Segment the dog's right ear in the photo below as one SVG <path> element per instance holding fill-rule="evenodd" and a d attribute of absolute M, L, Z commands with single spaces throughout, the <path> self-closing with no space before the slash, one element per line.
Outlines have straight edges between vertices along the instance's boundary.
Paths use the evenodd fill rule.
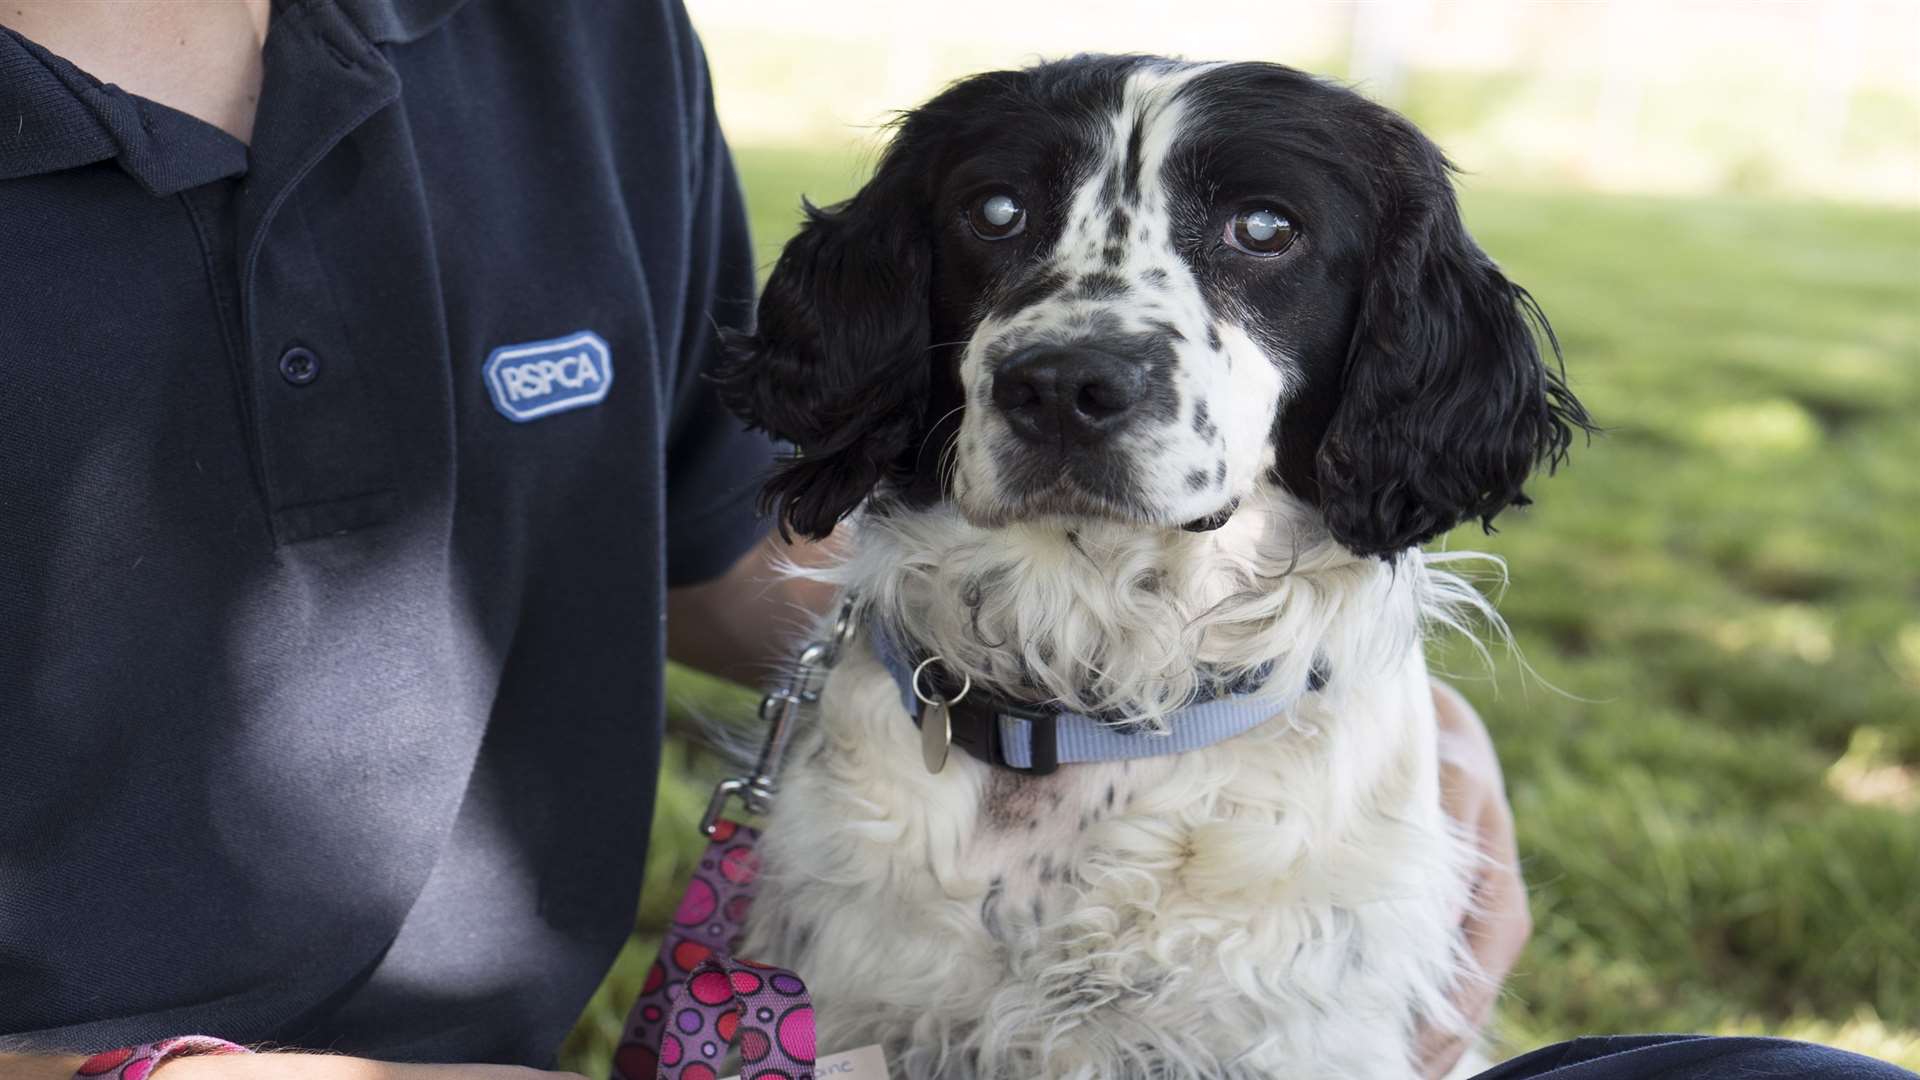
<path fill-rule="evenodd" d="M 929 312 L 932 253 L 920 176 L 890 153 L 872 180 L 851 200 L 824 210 L 805 203 L 805 221 L 778 260 L 760 299 L 756 329 L 729 340 L 729 355 L 716 374 L 722 401 L 750 424 L 792 444 L 793 454 L 777 466 L 762 491 L 762 509 L 777 509 L 782 527 L 818 540 L 911 458 L 922 433 L 931 376 Z"/>

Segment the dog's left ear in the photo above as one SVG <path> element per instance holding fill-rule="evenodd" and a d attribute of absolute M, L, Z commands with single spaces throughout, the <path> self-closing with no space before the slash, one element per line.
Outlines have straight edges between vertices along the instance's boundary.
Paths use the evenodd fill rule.
<path fill-rule="evenodd" d="M 1348 353 L 1342 397 L 1319 447 L 1316 464 L 1323 512 L 1334 538 L 1358 554 L 1387 556 L 1423 543 L 1475 517 L 1490 530 L 1493 517 L 1510 505 L 1527 505 L 1523 484 L 1532 470 L 1564 461 L 1574 430 L 1593 431 L 1588 416 L 1563 381 L 1557 340 L 1528 292 L 1508 280 L 1467 234 L 1460 217 L 1447 163 L 1437 148 L 1405 121 L 1391 116 L 1390 178 L 1383 199 L 1387 209 Z M 1551 349 L 1553 364 L 1543 362 L 1535 328 Z"/>

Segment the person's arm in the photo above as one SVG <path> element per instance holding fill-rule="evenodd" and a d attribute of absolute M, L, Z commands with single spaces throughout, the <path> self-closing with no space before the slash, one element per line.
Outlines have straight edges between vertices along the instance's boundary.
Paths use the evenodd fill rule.
<path fill-rule="evenodd" d="M 1440 741 L 1441 795 L 1447 815 L 1471 828 L 1484 859 L 1467 911 L 1462 914 L 1462 931 L 1486 979 L 1462 981 L 1453 1002 L 1476 1032 L 1490 1019 L 1501 986 L 1531 935 L 1533 927 L 1520 866 L 1512 810 L 1505 792 L 1503 777 L 1490 734 L 1471 705 L 1453 688 L 1436 681 L 1433 690 Z M 1419 1050 L 1426 1077 L 1437 1079 L 1447 1075 L 1470 1047 L 1473 1035 L 1428 1028 L 1421 1032 Z"/>
<path fill-rule="evenodd" d="M 52 1055 L 48 1056 L 5 1054 L 0 1054 L 0 1080 L 70 1080 L 78 1068 L 86 1059 L 80 1055 Z"/>
<path fill-rule="evenodd" d="M 668 654 L 675 662 L 752 687 L 763 687 L 782 662 L 789 659 L 815 616 L 825 613 L 836 595 L 832 586 L 783 574 L 782 565 L 820 566 L 833 558 L 833 539 L 817 543 L 796 539 L 789 543 L 774 532 L 752 548 L 721 576 L 703 583 L 672 589 L 668 595 Z"/>
<path fill-rule="evenodd" d="M 276 1053 L 271 1054 L 188 1057 L 163 1062 L 153 1075 L 159 1080 L 585 1080 L 576 1074 L 548 1072 L 513 1066 L 487 1065 L 425 1065 L 397 1064 L 332 1055 Z M 49 1056 L 0 1054 L 0 1080 L 70 1080 L 86 1058 L 79 1055 L 53 1055 Z"/>

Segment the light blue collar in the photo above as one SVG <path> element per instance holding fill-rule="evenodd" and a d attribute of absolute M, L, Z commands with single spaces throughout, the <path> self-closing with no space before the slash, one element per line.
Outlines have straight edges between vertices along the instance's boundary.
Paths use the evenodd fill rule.
<path fill-rule="evenodd" d="M 1326 674 L 1317 664 L 1306 685 L 1291 693 L 1232 693 L 1197 701 L 1165 715 L 1166 733 L 1041 705 L 1032 706 L 995 699 L 977 687 L 966 693 L 947 693 L 935 685 L 931 689 L 955 701 L 949 707 L 952 743 L 989 764 L 1022 772 L 1045 775 L 1061 764 L 1139 759 L 1200 749 L 1251 731 L 1325 686 Z M 875 653 L 898 687 L 904 709 L 918 726 L 924 710 L 914 687 L 916 665 L 877 621 L 869 619 L 867 636 Z"/>

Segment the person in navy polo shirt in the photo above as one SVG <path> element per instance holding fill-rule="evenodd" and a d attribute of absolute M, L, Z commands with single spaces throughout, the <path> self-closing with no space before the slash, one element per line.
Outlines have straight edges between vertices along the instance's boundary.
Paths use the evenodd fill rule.
<path fill-rule="evenodd" d="M 342 0 L 203 4 L 0 4 L 0 325 L 0 1034 L 21 1050 L 111 1048 L 189 1032 L 412 1061 L 548 1062 L 630 929 L 658 765 L 663 654 L 751 680 L 797 621 L 792 590 L 771 587 L 753 496 L 773 449 L 723 412 L 701 376 L 722 327 L 747 324 L 755 281 L 742 201 L 713 112 L 703 56 L 677 3 Z M 349 1075 L 345 1058 L 275 1059 L 271 1075 Z M 167 1075 L 249 1075 L 238 1060 L 167 1063 Z M 70 1075 L 72 1065 L 0 1058 L 0 1076 Z"/>
<path fill-rule="evenodd" d="M 0 0 L 0 1080 L 60 1080 L 94 1051 L 193 1033 L 331 1053 L 193 1056 L 164 1061 L 165 1080 L 504 1080 L 545 1067 L 629 931 L 657 772 L 665 656 L 751 682 L 826 595 L 772 582 L 775 558 L 813 558 L 766 537 L 751 504 L 772 448 L 726 415 L 701 377 L 723 329 L 748 324 L 755 280 L 743 208 L 693 32 L 676 0 L 120 0 Z M 1451 690 L 1435 688 L 1448 743 L 1447 809 L 1481 833 L 1491 868 L 1464 931 L 1489 972 L 1504 974 L 1527 937 L 1527 914 L 1497 762 L 1478 718 Z M 1698 1075 L 1702 1061 L 1832 1066 L 1816 1048 L 1702 1048 L 1703 1040 L 1587 1041 L 1532 1054 L 1498 1076 Z M 83 1067 L 137 1080 L 155 1059 L 114 1053 Z M 1428 1049 L 1435 1076 L 1463 1049 L 1445 1041 Z M 1484 1017 L 1491 985 L 1460 1005 Z"/>

